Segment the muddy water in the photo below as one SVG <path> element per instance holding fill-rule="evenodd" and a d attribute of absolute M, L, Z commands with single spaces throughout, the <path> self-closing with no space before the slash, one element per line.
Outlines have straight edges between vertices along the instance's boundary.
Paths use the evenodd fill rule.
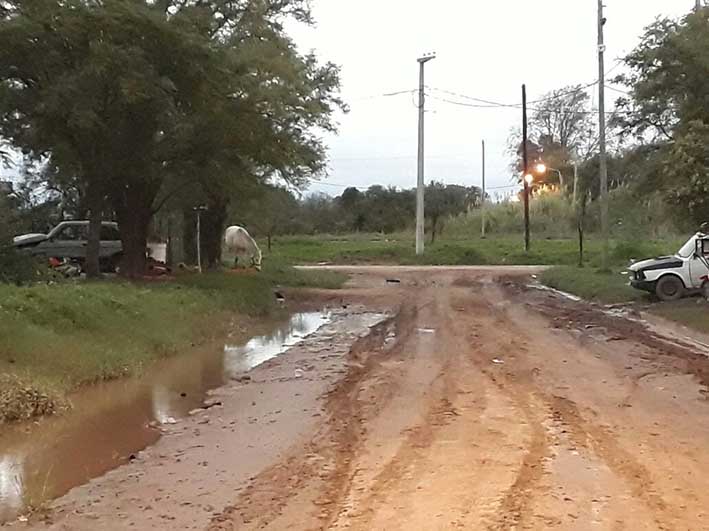
<path fill-rule="evenodd" d="M 70 414 L 27 425 L 4 427 L 0 433 L 0 523 L 14 517 L 26 509 L 62 495 L 73 487 L 84 483 L 127 461 L 134 454 L 155 442 L 161 436 L 156 424 L 175 422 L 203 404 L 208 390 L 221 386 L 230 379 L 280 354 L 329 321 L 328 315 L 320 312 L 298 313 L 244 344 L 173 358 L 160 363 L 140 378 L 133 378 L 97 385 L 72 397 L 73 408 Z"/>

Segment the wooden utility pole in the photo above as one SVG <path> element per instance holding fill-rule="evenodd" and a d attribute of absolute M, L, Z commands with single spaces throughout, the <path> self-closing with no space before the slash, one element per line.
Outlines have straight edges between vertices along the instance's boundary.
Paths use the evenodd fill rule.
<path fill-rule="evenodd" d="M 482 213 L 481 236 L 483 239 L 486 238 L 486 157 L 485 142 L 483 139 L 482 144 L 482 188 L 481 207 Z"/>
<path fill-rule="evenodd" d="M 522 85 L 523 115 L 523 172 L 524 194 L 524 226 L 525 252 L 530 251 L 530 231 L 529 208 L 530 183 L 528 182 L 527 177 L 529 175 L 528 158 L 528 131 L 527 108 L 527 104 L 526 85 Z"/>
<path fill-rule="evenodd" d="M 599 73 L 599 126 L 600 148 L 599 161 L 600 159 L 600 195 L 601 217 L 602 247 L 602 255 L 601 266 L 602 270 L 609 270 L 609 229 L 608 184 L 606 141 L 605 91 L 605 78 L 604 55 L 605 51 L 604 34 L 604 27 L 606 20 L 603 14 L 603 0 L 598 0 L 598 51 Z"/>

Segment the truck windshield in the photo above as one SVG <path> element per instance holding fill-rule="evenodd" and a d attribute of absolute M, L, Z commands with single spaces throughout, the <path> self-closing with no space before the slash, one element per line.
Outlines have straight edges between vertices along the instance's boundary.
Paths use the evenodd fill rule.
<path fill-rule="evenodd" d="M 695 252 L 696 248 L 696 235 L 688 240 L 682 247 L 678 252 L 678 255 L 683 258 L 689 258 Z"/>

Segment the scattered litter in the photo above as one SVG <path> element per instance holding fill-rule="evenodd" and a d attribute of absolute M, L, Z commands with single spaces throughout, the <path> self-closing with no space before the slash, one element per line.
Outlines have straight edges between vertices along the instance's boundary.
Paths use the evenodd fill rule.
<path fill-rule="evenodd" d="M 162 422 L 162 424 L 168 424 L 172 425 L 177 424 L 178 421 L 173 417 L 166 417 Z"/>
<path fill-rule="evenodd" d="M 399 279 L 387 279 L 386 282 L 389 283 L 396 284 L 400 284 L 401 282 L 401 280 Z"/>
<path fill-rule="evenodd" d="M 435 333 L 435 329 L 427 328 L 419 328 L 418 327 L 417 332 L 427 334 L 433 334 Z"/>
<path fill-rule="evenodd" d="M 24 515 L 22 515 L 18 517 L 18 521 L 24 523 L 29 521 L 28 517 Z"/>
<path fill-rule="evenodd" d="M 503 360 L 496 358 L 492 360 L 492 363 L 497 364 L 504 364 L 505 362 Z"/>
<path fill-rule="evenodd" d="M 294 372 L 295 379 L 296 378 L 302 378 L 304 373 L 302 369 L 296 369 Z"/>

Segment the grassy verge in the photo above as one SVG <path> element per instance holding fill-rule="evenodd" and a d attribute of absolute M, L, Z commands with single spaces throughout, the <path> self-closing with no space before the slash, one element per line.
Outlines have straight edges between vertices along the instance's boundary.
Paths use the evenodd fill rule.
<path fill-rule="evenodd" d="M 260 275 L 221 273 L 182 276 L 173 282 L 157 282 L 136 285 L 122 282 L 66 283 L 20 287 L 0 284 L 0 422 L 24 419 L 53 412 L 61 408 L 67 393 L 83 385 L 136 373 L 157 359 L 178 353 L 197 339 L 209 335 L 235 315 L 266 316 L 277 311 L 272 289 L 275 285 L 337 288 L 345 278 L 329 272 L 303 272 L 271 262 Z"/>
<path fill-rule="evenodd" d="M 570 239 L 533 239 L 531 251 L 525 254 L 521 236 L 492 236 L 484 240 L 479 238 L 461 239 L 444 239 L 428 245 L 424 257 L 416 257 L 412 234 L 405 233 L 390 236 L 370 235 L 299 237 L 280 237 L 274 244 L 271 255 L 287 262 L 304 264 L 324 262 L 342 264 L 459 265 L 575 265 L 578 261 L 577 241 Z M 636 259 L 674 252 L 682 244 L 673 239 L 666 241 L 615 241 L 612 246 L 613 262 L 623 267 L 631 257 Z M 599 241 L 592 239 L 585 244 L 590 267 L 597 267 L 601 249 Z"/>
<path fill-rule="evenodd" d="M 709 335 L 709 319 L 707 319 L 707 303 L 701 297 L 692 297 L 674 302 L 660 302 L 654 299 L 652 295 L 632 288 L 627 284 L 627 278 L 616 271 L 610 274 L 604 274 L 588 268 L 583 269 L 565 266 L 558 266 L 545 271 L 540 278 L 543 283 L 551 287 L 576 295 L 585 299 L 607 304 L 635 302 L 648 303 L 647 311 L 653 314 Z"/>
<path fill-rule="evenodd" d="M 584 299 L 607 303 L 619 303 L 640 300 L 648 297 L 644 293 L 630 287 L 627 282 L 627 277 L 622 275 L 616 270 L 610 273 L 601 273 L 591 268 L 581 268 L 570 266 L 558 266 L 550 269 L 541 274 L 540 280 L 546 285 L 578 296 Z"/>
<path fill-rule="evenodd" d="M 709 320 L 707 317 L 707 312 L 709 308 L 704 300 L 700 298 L 690 298 L 684 300 L 668 304 L 660 304 L 653 308 L 652 313 L 672 321 L 682 324 L 705 334 L 709 334 Z"/>

